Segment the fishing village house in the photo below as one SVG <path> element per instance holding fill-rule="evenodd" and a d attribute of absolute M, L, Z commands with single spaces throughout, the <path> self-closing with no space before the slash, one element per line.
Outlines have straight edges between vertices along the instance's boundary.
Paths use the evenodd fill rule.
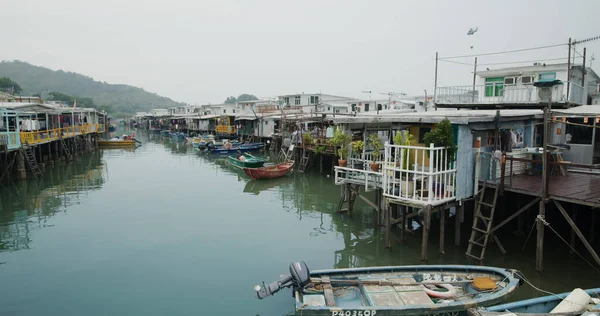
<path fill-rule="evenodd" d="M 493 232 L 517 217 L 523 218 L 523 213 L 538 203 L 539 210 L 535 219 L 537 228 L 536 269 L 543 270 L 544 228 L 547 220 L 558 224 L 566 223 L 573 233 L 577 235 L 599 266 L 600 258 L 592 248 L 563 205 L 570 204 L 573 214 L 579 209 L 600 208 L 600 193 L 597 189 L 600 180 L 594 171 L 599 167 L 593 164 L 596 157 L 595 127 L 600 121 L 596 114 L 597 108 L 584 106 L 591 103 L 598 90 L 599 76 L 590 68 L 575 64 L 546 64 L 536 63 L 530 66 L 514 67 L 481 71 L 476 71 L 476 85 L 435 87 L 435 105 L 439 108 L 492 109 L 527 109 L 539 111 L 542 119 L 525 125 L 522 131 L 518 129 L 503 130 L 497 126 L 494 131 L 487 131 L 487 139 L 481 133 L 475 150 L 475 190 L 482 187 L 475 204 L 473 230 L 466 253 L 475 258 L 483 258 L 488 239 L 493 238 L 504 252 Z M 517 203 L 516 211 L 494 219 L 498 194 L 509 192 Z M 494 150 L 491 154 L 485 156 L 482 149 L 486 144 Z M 524 149 L 514 151 L 509 144 L 524 144 Z M 594 212 L 586 212 L 592 223 L 590 230 L 594 229 Z M 493 197 L 487 197 L 486 188 L 491 188 Z M 548 154 L 543 154 L 541 148 L 547 144 Z M 574 246 L 576 238 L 572 238 L 570 247 Z M 496 225 L 497 219 L 507 218 Z M 544 116 L 542 111 L 552 111 Z M 505 203 L 510 203 L 505 199 L 500 199 Z"/>
<path fill-rule="evenodd" d="M 523 230 L 523 217 L 526 211 L 541 200 L 541 158 L 540 148 L 543 144 L 544 126 L 543 108 L 551 101 L 554 119 L 548 125 L 549 159 L 557 164 L 550 167 L 550 182 L 564 184 L 573 181 L 572 188 L 578 187 L 578 183 L 586 183 L 587 187 L 566 191 L 563 187 L 550 184 L 547 196 L 556 201 L 557 209 L 560 201 L 588 207 L 600 207 L 600 192 L 594 192 L 594 186 L 600 185 L 598 176 L 584 173 L 574 173 L 576 168 L 589 170 L 598 159 L 598 148 L 594 128 L 600 121 L 600 112 L 597 107 L 580 106 L 592 102 L 598 91 L 598 76 L 590 69 L 575 65 L 567 69 L 567 64 L 550 65 L 536 64 L 531 66 L 480 71 L 475 85 L 454 87 L 437 87 L 434 99 L 437 111 L 426 111 L 427 103 L 390 110 L 383 106 L 375 109 L 355 106 L 348 109 L 356 115 L 349 117 L 335 117 L 334 121 L 355 139 L 362 139 L 365 145 L 362 153 L 351 153 L 346 166 L 335 166 L 335 183 L 344 187 L 338 210 L 350 213 L 357 196 L 379 212 L 378 223 L 386 226 L 386 245 L 390 246 L 389 230 L 393 226 L 400 227 L 402 240 L 408 220 L 419 218 L 423 229 L 422 260 L 427 259 L 427 241 L 432 212 L 439 212 L 440 224 L 440 253 L 444 250 L 444 221 L 448 213 L 456 214 L 455 244 L 460 242 L 460 224 L 466 219 L 464 206 L 468 204 L 476 215 L 466 253 L 475 259 L 483 259 L 489 239 L 494 239 L 501 251 L 506 251 L 494 232 L 519 216 L 519 230 Z M 443 119 L 449 119 L 456 146 L 455 161 L 448 161 L 448 150 L 424 144 L 424 134 L 434 130 Z M 369 134 L 376 134 L 383 144 L 378 170 L 368 167 L 374 160 L 369 140 Z M 501 194 L 512 194 L 515 198 L 501 203 L 514 203 L 514 212 L 507 213 L 507 208 L 503 206 L 494 219 L 494 210 Z M 414 136 L 409 146 L 394 144 L 394 136 L 399 130 Z M 363 196 L 362 191 L 376 191 L 374 203 Z M 549 89 L 537 85 L 550 81 L 555 85 Z M 541 269 L 541 255 L 538 255 L 537 269 Z M 538 240 L 538 249 L 543 247 L 543 241 Z"/>

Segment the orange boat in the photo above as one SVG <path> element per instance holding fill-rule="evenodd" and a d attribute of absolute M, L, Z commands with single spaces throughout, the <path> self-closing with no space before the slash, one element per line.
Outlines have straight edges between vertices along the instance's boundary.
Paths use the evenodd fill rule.
<path fill-rule="evenodd" d="M 256 180 L 263 179 L 270 179 L 279 178 L 284 176 L 291 172 L 293 168 L 294 162 L 293 160 L 286 162 L 275 165 L 258 168 L 243 168 L 243 170 L 247 175 Z"/>

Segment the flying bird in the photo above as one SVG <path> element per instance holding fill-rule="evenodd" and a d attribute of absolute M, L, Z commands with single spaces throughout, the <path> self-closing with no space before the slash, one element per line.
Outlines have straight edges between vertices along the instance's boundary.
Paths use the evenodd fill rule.
<path fill-rule="evenodd" d="M 478 30 L 478 27 L 474 27 L 476 28 L 470 28 L 467 34 L 467 35 L 471 35 L 475 34 Z"/>

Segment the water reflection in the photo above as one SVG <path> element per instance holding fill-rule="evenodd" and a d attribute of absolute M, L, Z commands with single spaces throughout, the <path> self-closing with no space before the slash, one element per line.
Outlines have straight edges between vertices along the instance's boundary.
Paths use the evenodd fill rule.
<path fill-rule="evenodd" d="M 81 159 L 72 163 L 66 163 L 46 168 L 43 179 L 16 182 L 0 187 L 0 251 L 15 251 L 30 248 L 30 231 L 52 226 L 49 221 L 55 214 L 65 211 L 69 206 L 82 203 L 81 197 L 86 195 L 90 191 L 97 190 L 101 188 L 105 181 L 102 160 L 102 150 L 82 157 Z"/>

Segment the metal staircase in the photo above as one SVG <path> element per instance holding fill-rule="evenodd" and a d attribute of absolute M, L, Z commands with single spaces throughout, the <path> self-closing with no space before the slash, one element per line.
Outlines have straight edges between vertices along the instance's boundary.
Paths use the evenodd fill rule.
<path fill-rule="evenodd" d="M 310 151 L 309 151 L 305 149 L 303 151 L 303 155 L 301 159 L 298 171 L 300 172 L 304 172 L 308 164 L 310 156 Z"/>
<path fill-rule="evenodd" d="M 25 157 L 25 159 L 30 170 L 34 176 L 36 178 L 40 178 L 44 175 L 39 167 L 39 166 L 35 157 L 35 154 L 32 147 L 26 142 L 22 145 L 22 147 Z"/>
<path fill-rule="evenodd" d="M 69 161 L 70 159 L 71 161 L 72 157 L 70 153 L 69 149 L 66 143 L 62 137 L 61 136 L 60 141 L 63 151 L 64 155 L 66 156 Z"/>
<path fill-rule="evenodd" d="M 486 202 L 486 194 L 488 190 L 486 181 L 484 182 L 478 198 L 476 201 L 476 211 L 474 217 L 471 235 L 466 254 L 468 256 L 481 261 L 484 259 L 485 253 L 490 236 L 491 234 L 496 242 L 499 246 L 501 245 L 496 236 L 492 234 L 492 224 L 499 193 L 499 185 L 494 188 L 493 199 L 491 204 Z"/>

